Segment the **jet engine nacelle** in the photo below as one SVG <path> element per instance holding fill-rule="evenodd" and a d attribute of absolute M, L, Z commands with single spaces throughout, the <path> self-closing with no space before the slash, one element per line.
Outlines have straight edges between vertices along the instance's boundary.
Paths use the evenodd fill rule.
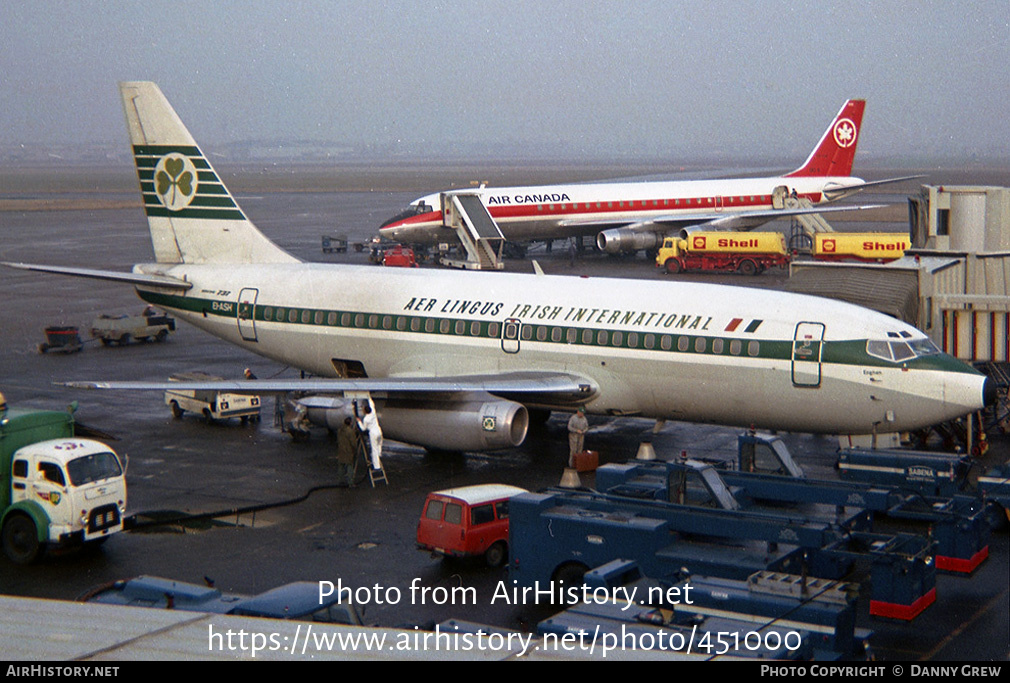
<path fill-rule="evenodd" d="M 597 236 L 597 245 L 600 250 L 612 254 L 616 254 L 624 252 L 633 252 L 645 249 L 651 249 L 658 245 L 659 239 L 656 233 L 637 231 L 626 228 L 603 230 Z"/>
<path fill-rule="evenodd" d="M 456 451 L 483 451 L 511 448 L 523 444 L 530 422 L 527 410 L 522 404 L 488 395 L 474 394 L 450 401 L 376 400 L 379 422 L 385 438 L 434 449 Z M 345 417 L 354 414 L 350 400 L 325 397 L 306 397 L 298 401 L 308 408 L 308 418 L 313 423 L 336 430 L 342 424 Z"/>
<path fill-rule="evenodd" d="M 682 228 L 678 234 L 678 238 L 686 240 L 692 234 L 696 232 L 701 232 L 705 231 L 711 232 L 713 228 L 709 227 L 706 231 L 706 228 L 704 225 L 698 225 L 694 226 L 690 226 Z"/>

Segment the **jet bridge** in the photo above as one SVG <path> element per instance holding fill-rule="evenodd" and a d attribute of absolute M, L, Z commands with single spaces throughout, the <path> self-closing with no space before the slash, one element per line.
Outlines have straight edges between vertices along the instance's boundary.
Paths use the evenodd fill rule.
<path fill-rule="evenodd" d="M 452 259 L 444 258 L 440 261 L 445 265 L 474 270 L 503 269 L 502 253 L 505 242 L 505 237 L 481 201 L 478 192 L 446 192 L 441 194 L 441 200 L 444 225 L 455 230 L 467 255 L 466 259 Z"/>

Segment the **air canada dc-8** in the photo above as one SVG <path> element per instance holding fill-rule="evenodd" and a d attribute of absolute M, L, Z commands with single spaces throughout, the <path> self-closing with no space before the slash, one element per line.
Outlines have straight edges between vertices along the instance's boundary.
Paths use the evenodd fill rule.
<path fill-rule="evenodd" d="M 507 240 L 520 241 L 558 239 L 595 234 L 598 248 L 611 254 L 657 248 L 668 235 L 685 235 L 696 230 L 749 230 L 773 220 L 797 215 L 876 208 L 871 206 L 827 206 L 867 187 L 903 181 L 911 176 L 868 182 L 850 175 L 859 138 L 865 100 L 849 99 L 841 108 L 805 162 L 799 168 L 782 176 L 727 179 L 673 181 L 601 182 L 521 187 L 482 187 L 474 189 Z M 440 192 L 416 199 L 401 213 L 380 225 L 380 234 L 392 240 L 418 244 L 450 243 L 456 241 L 454 230 L 445 226 Z"/>
<path fill-rule="evenodd" d="M 249 221 L 158 88 L 147 81 L 120 85 L 156 261 L 135 266 L 131 273 L 62 266 L 6 264 L 18 268 L 125 282 L 134 285 L 140 298 L 224 340 L 316 376 L 309 379 L 220 382 L 98 381 L 72 384 L 78 386 L 130 389 L 211 388 L 252 393 L 304 391 L 332 400 L 367 394 L 376 402 L 386 437 L 434 449 L 489 450 L 520 445 L 526 435 L 530 409 L 571 411 L 582 405 L 589 414 L 642 417 L 833 434 L 866 434 L 911 430 L 965 415 L 995 400 L 995 385 L 972 368 L 938 350 L 921 331 L 885 315 L 837 301 L 780 292 L 693 283 L 423 269 L 395 269 L 303 262 L 276 246 Z"/>

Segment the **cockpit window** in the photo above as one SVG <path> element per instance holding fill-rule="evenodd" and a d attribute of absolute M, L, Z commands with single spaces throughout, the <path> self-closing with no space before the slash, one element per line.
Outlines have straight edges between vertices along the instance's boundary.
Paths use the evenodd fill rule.
<path fill-rule="evenodd" d="M 899 362 L 907 360 L 914 357 L 914 353 L 907 343 L 899 342 L 890 342 L 890 344 L 892 355 L 895 361 Z"/>
<path fill-rule="evenodd" d="M 432 207 L 425 201 L 420 201 L 410 205 L 402 212 L 384 222 L 380 227 L 384 227 L 395 222 L 399 222 L 412 217 L 433 211 Z"/>
<path fill-rule="evenodd" d="M 910 339 L 910 334 L 904 332 L 899 335 L 909 341 L 885 341 L 871 340 L 867 341 L 866 350 L 867 354 L 890 362 L 904 362 L 920 357 L 938 354 L 940 350 L 928 338 Z M 897 337 L 897 334 L 889 333 L 889 336 Z"/>
<path fill-rule="evenodd" d="M 923 338 L 910 341 L 909 344 L 911 348 L 917 357 L 939 354 L 941 351 L 929 338 Z"/>

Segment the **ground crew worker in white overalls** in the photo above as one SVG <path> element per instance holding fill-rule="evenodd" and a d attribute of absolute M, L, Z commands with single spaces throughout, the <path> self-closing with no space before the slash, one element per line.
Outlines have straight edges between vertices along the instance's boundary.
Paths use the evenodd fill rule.
<path fill-rule="evenodd" d="M 568 423 L 569 441 L 570 451 L 568 463 L 568 467 L 575 467 L 575 457 L 584 450 L 584 437 L 589 428 L 588 422 L 585 416 L 584 410 L 580 407 L 577 411 L 570 419 Z"/>
<path fill-rule="evenodd" d="M 378 422 L 377 414 L 374 409 L 374 405 L 370 398 L 363 408 L 364 412 L 364 417 L 358 420 L 359 429 L 363 432 L 367 432 L 370 444 L 371 466 L 373 470 L 377 470 L 381 469 L 381 454 L 383 439 L 382 432 Z"/>

